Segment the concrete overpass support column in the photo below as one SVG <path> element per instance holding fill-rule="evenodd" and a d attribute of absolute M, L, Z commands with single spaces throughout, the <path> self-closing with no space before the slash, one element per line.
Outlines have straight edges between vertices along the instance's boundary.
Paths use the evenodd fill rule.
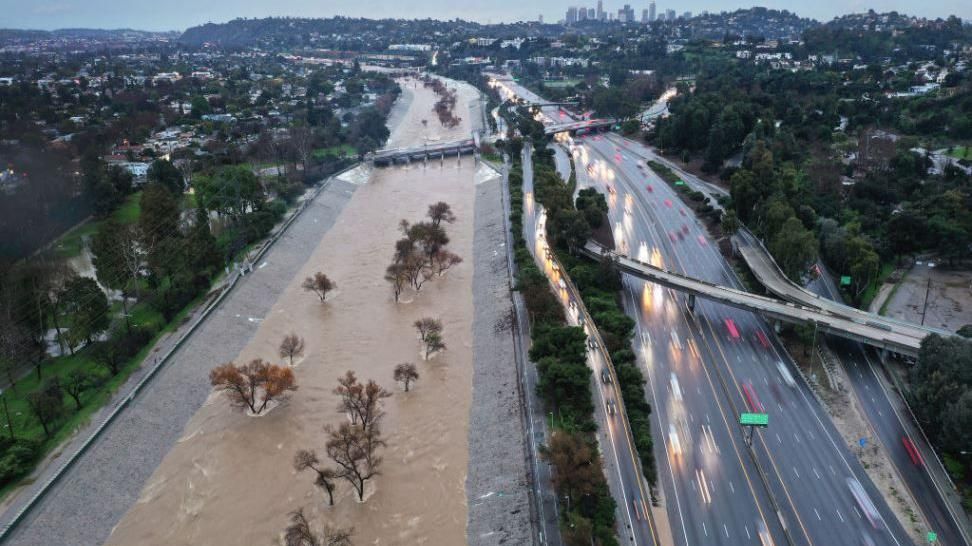
<path fill-rule="evenodd" d="M 779 334 L 781 331 L 781 322 L 780 320 L 776 320 L 775 322 L 774 320 L 774 329 L 775 333 Z"/>
<path fill-rule="evenodd" d="M 461 165 L 461 149 L 459 148 L 457 148 L 457 162 L 460 167 Z"/>
<path fill-rule="evenodd" d="M 695 311 L 696 300 L 696 296 L 693 294 L 689 294 L 688 299 L 688 305 L 689 309 L 693 312 Z"/>

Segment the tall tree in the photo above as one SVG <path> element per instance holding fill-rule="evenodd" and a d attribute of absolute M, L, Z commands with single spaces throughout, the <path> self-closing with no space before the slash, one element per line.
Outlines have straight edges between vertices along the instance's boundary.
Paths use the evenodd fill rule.
<path fill-rule="evenodd" d="M 301 286 L 306 291 L 315 293 L 319 298 L 321 302 L 325 302 L 327 292 L 328 292 L 336 288 L 336 283 L 332 282 L 323 272 L 316 272 L 312 277 L 306 277 Z"/>
<path fill-rule="evenodd" d="M 401 382 L 404 386 L 404 390 L 408 392 L 411 383 L 417 381 L 419 378 L 419 374 L 414 363 L 400 363 L 394 368 L 393 377 L 396 382 Z"/>
<path fill-rule="evenodd" d="M 334 505 L 333 493 L 335 486 L 335 480 L 340 477 L 334 469 L 322 467 L 319 459 L 315 451 L 311 450 L 299 450 L 295 455 L 293 464 L 296 471 L 300 472 L 304 470 L 311 469 L 316 473 L 315 484 L 323 489 L 328 493 L 329 505 Z"/>
<path fill-rule="evenodd" d="M 329 426 L 325 427 L 328 437 L 326 444 L 326 452 L 331 459 L 339 468 L 339 475 L 354 487 L 360 501 L 364 501 L 364 489 L 367 481 L 378 475 L 382 459 L 377 453 L 377 449 L 384 444 L 377 428 L 366 430 L 360 426 L 350 424 L 345 422 L 336 427 Z"/>
<path fill-rule="evenodd" d="M 174 195 L 181 195 L 185 189 L 185 185 L 182 172 L 171 162 L 165 159 L 156 159 L 150 166 L 147 173 L 147 179 L 149 183 L 159 184 L 167 189 Z"/>
<path fill-rule="evenodd" d="M 234 405 L 248 408 L 254 414 L 260 414 L 271 400 L 280 399 L 289 391 L 296 391 L 297 387 L 293 370 L 289 367 L 272 365 L 260 359 L 255 359 L 245 365 L 237 366 L 231 362 L 214 368 L 210 373 L 210 383 L 218 390 L 225 391 Z"/>
<path fill-rule="evenodd" d="M 448 203 L 440 201 L 429 206 L 427 214 L 434 226 L 439 226 L 441 222 L 452 223 L 456 222 L 456 217 Z"/>
<path fill-rule="evenodd" d="M 38 390 L 27 394 L 27 400 L 28 406 L 41 425 L 47 438 L 50 438 L 55 423 L 63 414 L 63 392 L 57 377 L 49 378 Z"/>
<path fill-rule="evenodd" d="M 61 300 L 63 309 L 67 317 L 68 323 L 68 331 L 67 336 L 69 345 L 76 348 L 82 341 L 90 343 L 93 337 L 106 330 L 110 324 L 109 307 L 107 298 L 95 281 L 88 277 L 75 277 L 66 284 Z"/>
<path fill-rule="evenodd" d="M 302 508 L 290 514 L 291 522 L 284 532 L 284 546 L 352 546 L 353 528 L 337 528 L 325 524 L 319 531 L 313 529 L 303 512 Z"/>
<path fill-rule="evenodd" d="M 161 184 L 149 183 L 144 187 L 140 200 L 140 207 L 139 226 L 143 245 L 146 251 L 151 254 L 158 242 L 164 239 L 181 235 L 179 230 L 180 222 L 180 203 L 178 197 Z"/>
<path fill-rule="evenodd" d="M 303 339 L 295 334 L 292 333 L 285 336 L 281 342 L 279 348 L 279 355 L 283 358 L 288 358 L 290 366 L 293 366 L 293 361 L 295 357 L 300 357 L 303 353 L 305 344 Z"/>

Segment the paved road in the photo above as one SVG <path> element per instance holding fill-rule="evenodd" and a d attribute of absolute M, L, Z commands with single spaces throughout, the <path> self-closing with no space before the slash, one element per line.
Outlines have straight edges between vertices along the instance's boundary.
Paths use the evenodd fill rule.
<path fill-rule="evenodd" d="M 617 503 L 618 534 L 622 544 L 645 546 L 659 544 L 654 527 L 651 522 L 639 462 L 625 428 L 622 414 L 608 412 L 608 402 L 620 405 L 614 389 L 597 381 L 607 366 L 598 351 L 588 351 L 588 362 L 593 371 L 592 384 L 595 395 L 595 419 L 598 424 L 598 437 L 609 487 Z M 545 243 L 543 239 L 545 215 L 533 198 L 532 146 L 526 144 L 522 153 L 524 196 L 524 236 L 537 264 L 547 275 L 552 287 L 567 308 L 568 321 L 575 326 L 581 326 L 575 302 L 579 301 L 579 294 L 569 293 L 568 286 L 561 287 L 555 281 L 560 278 L 553 268 L 553 263 L 544 256 Z"/>
<path fill-rule="evenodd" d="M 536 366 L 528 360 L 528 348 L 530 344 L 530 320 L 522 294 L 514 289 L 512 293 L 518 328 L 515 342 L 517 355 L 521 376 L 521 387 L 525 400 L 525 411 L 529 436 L 530 464 L 533 481 L 531 485 L 539 523 L 539 542 L 543 545 L 558 545 L 562 543 L 559 527 L 559 513 L 556 496 L 551 479 L 551 467 L 539 457 L 540 450 L 549 435 L 547 420 L 537 391 L 538 377 Z M 504 213 L 509 219 L 511 210 L 508 182 L 509 163 L 503 163 L 503 197 Z M 515 279 L 517 270 L 511 233 L 507 230 L 507 255 L 511 277 Z"/>
<path fill-rule="evenodd" d="M 685 521 L 685 544 L 711 540 L 712 529 L 720 530 L 725 544 L 758 543 L 752 532 L 758 519 L 765 522 L 780 545 L 788 539 L 766 514 L 774 499 L 781 505 L 794 544 L 844 544 L 864 541 L 866 535 L 877 544 L 906 544 L 906 536 L 802 380 L 790 386 L 784 375 L 798 377 L 798 373 L 760 316 L 700 299 L 693 314 L 686 311 L 683 296 L 627 278 L 629 306 L 647 336 L 639 349 L 651 379 L 656 411 L 673 426 L 684 451 L 695 458 L 685 463 L 668 456 L 674 483 L 687 479 L 691 483 L 674 488 L 682 499 L 672 521 Z M 736 288 L 740 286 L 700 224 L 681 206 L 676 195 L 657 176 L 639 167 L 639 161 L 603 137 L 579 139 L 579 182 L 604 189 L 606 181 L 616 189 L 609 201 L 617 241 L 634 256 L 672 270 Z M 744 474 L 757 474 L 745 463 L 742 432 L 734 424 L 737 413 L 754 407 L 770 414 L 770 429 L 756 433 L 754 448 L 773 498 L 768 501 L 758 487 L 763 480 L 745 479 Z M 847 478 L 857 479 L 880 513 L 875 529 L 865 518 L 848 485 Z M 733 499 L 717 500 L 711 490 L 732 496 L 741 491 L 756 503 L 758 516 Z M 712 487 L 705 495 L 697 485 L 704 480 Z M 684 405 L 688 424 L 678 419 Z M 776 362 L 782 362 L 786 372 L 780 373 Z M 741 484 L 754 484 L 750 492 Z"/>
<path fill-rule="evenodd" d="M 947 479 L 934 454 L 897 393 L 889 391 L 881 363 L 871 350 L 861 344 L 827 335 L 825 341 L 844 367 L 866 419 L 878 437 L 867 440 L 872 443 L 877 442 L 885 450 L 931 528 L 937 533 L 941 544 L 970 545 L 968 517 L 958 508 L 943 497 L 954 497 L 954 491 L 947 485 Z M 840 302 L 841 298 L 831 276 L 826 274 L 808 284 L 805 289 L 823 298 Z M 641 156 L 658 160 L 672 167 L 676 167 L 644 146 L 612 136 L 610 140 L 627 150 Z M 724 190 L 714 186 L 684 171 L 677 171 L 692 186 L 711 195 L 725 194 Z M 915 465 L 903 442 L 906 437 L 921 453 L 921 464 Z"/>
<path fill-rule="evenodd" d="M 840 360 L 848 375 L 855 394 L 871 427 L 878 437 L 871 439 L 883 448 L 920 509 L 931 530 L 937 533 L 939 542 L 944 545 L 970 545 L 968 517 L 952 502 L 945 499 L 946 495 L 953 495 L 944 475 L 944 471 L 898 395 L 888 390 L 887 382 L 878 374 L 885 374 L 881 364 L 874 354 L 861 344 L 828 336 L 825 341 Z M 808 289 L 826 298 L 840 300 L 840 296 L 830 277 L 825 275 L 809 285 Z M 920 453 L 916 465 L 904 442 L 909 441 Z"/>

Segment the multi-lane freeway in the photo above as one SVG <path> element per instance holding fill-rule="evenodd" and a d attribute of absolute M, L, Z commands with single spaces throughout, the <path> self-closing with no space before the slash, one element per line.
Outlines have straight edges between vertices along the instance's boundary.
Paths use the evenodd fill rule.
<path fill-rule="evenodd" d="M 708 540 L 716 528 L 725 544 L 745 543 L 764 524 L 779 544 L 791 541 L 797 544 L 907 543 L 909 539 L 828 419 L 766 323 L 756 314 L 708 301 L 699 301 L 691 312 L 683 295 L 626 275 L 628 310 L 637 320 L 642 343 L 636 344 L 649 375 L 659 432 L 668 452 L 658 454 L 663 476 L 667 467 L 673 484 L 688 479 L 689 484 L 673 486 L 673 495 L 681 496 L 669 510 L 672 521 L 684 522 L 684 544 Z M 576 139 L 574 152 L 579 186 L 593 186 L 607 193 L 617 247 L 652 264 L 736 289 L 742 288 L 703 228 L 682 205 L 672 190 L 639 160 L 600 136 Z M 753 447 L 757 464 L 752 465 L 737 418 L 743 410 L 769 413 L 770 427 L 755 434 Z M 781 509 L 786 531 L 775 521 L 774 503 Z M 720 503 L 712 494 L 713 490 L 727 496 Z"/>
<path fill-rule="evenodd" d="M 938 459 L 927 443 L 899 395 L 889 390 L 885 373 L 878 358 L 862 344 L 826 335 L 825 341 L 846 371 L 855 397 L 873 432 L 866 441 L 869 448 L 874 444 L 885 451 L 928 525 L 928 530 L 936 532 L 939 544 L 967 545 L 971 543 L 968 518 L 963 512 Z M 719 194 L 722 190 L 710 186 L 704 181 L 678 168 L 643 145 L 612 135 L 607 138 L 621 149 L 637 157 L 659 161 L 676 170 L 689 185 L 708 194 Z M 805 289 L 820 297 L 840 303 L 840 295 L 831 277 L 822 275 L 809 283 Z M 774 281 L 777 285 L 773 291 L 784 297 L 789 290 L 796 294 L 789 298 L 797 302 L 807 297 L 797 292 L 803 290 L 784 279 Z M 758 244 L 746 233 L 747 240 L 741 241 L 740 247 Z M 766 260 L 753 247 L 751 258 Z M 770 268 L 766 268 L 768 278 L 777 277 Z M 827 306 L 827 301 L 821 301 L 819 306 Z"/>
<path fill-rule="evenodd" d="M 726 544 L 908 544 L 910 539 L 827 417 L 769 327 L 759 315 L 711 302 L 698 302 L 694 312 L 687 309 L 685 296 L 625 275 L 625 299 L 628 312 L 638 321 L 635 347 L 647 372 L 649 401 L 653 403 L 655 436 L 662 490 L 676 544 L 720 542 Z M 607 192 L 617 246 L 638 259 L 715 283 L 740 288 L 739 283 L 700 224 L 680 205 L 676 195 L 636 157 L 602 136 L 587 136 L 571 143 L 577 168 L 578 187 L 591 186 Z M 746 435 L 736 423 L 739 412 L 754 410 L 770 414 L 769 428 L 755 433 L 752 453 L 746 445 Z M 558 118 L 561 113 L 557 109 L 543 109 L 542 118 Z"/>

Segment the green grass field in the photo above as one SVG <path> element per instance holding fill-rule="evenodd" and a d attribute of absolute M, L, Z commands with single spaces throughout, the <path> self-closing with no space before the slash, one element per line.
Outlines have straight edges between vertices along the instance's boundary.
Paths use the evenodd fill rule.
<path fill-rule="evenodd" d="M 84 240 L 89 239 L 95 234 L 102 221 L 90 219 L 66 233 L 53 243 L 52 247 L 58 255 L 64 258 L 72 258 L 80 255 L 84 247 Z M 130 224 L 136 222 L 140 214 L 140 202 L 141 192 L 136 192 L 129 196 L 126 200 L 112 215 L 115 219 L 124 224 Z"/>
<path fill-rule="evenodd" d="M 324 159 L 324 157 L 330 154 L 339 157 L 357 156 L 358 152 L 356 148 L 348 144 L 342 144 L 342 145 L 324 148 L 315 149 L 312 154 L 314 159 L 319 161 Z"/>
<path fill-rule="evenodd" d="M 948 154 L 955 158 L 959 159 L 963 159 L 972 160 L 972 146 L 957 146 Z"/>

